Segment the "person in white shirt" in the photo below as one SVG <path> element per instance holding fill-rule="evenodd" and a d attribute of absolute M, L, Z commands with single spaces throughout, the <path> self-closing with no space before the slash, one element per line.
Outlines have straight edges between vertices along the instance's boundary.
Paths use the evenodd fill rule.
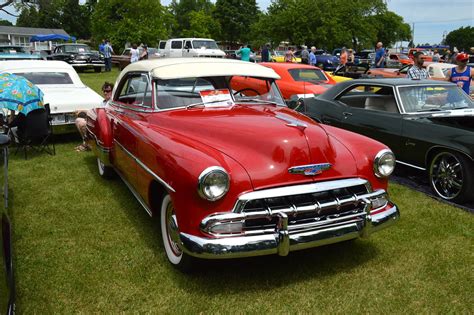
<path fill-rule="evenodd" d="M 75 125 L 83 140 L 83 143 L 77 146 L 75 149 L 78 153 L 79 152 L 91 150 L 86 141 L 86 136 L 87 128 L 86 130 L 87 118 L 87 113 L 83 111 L 77 113 L 78 117 L 75 121 Z M 105 82 L 102 87 L 102 91 L 104 95 L 104 99 L 97 107 L 105 107 L 106 103 L 111 99 L 113 87 L 113 83 Z"/>
<path fill-rule="evenodd" d="M 139 51 L 136 44 L 133 44 L 131 49 L 130 50 L 130 62 L 133 63 L 139 61 L 140 55 Z"/>

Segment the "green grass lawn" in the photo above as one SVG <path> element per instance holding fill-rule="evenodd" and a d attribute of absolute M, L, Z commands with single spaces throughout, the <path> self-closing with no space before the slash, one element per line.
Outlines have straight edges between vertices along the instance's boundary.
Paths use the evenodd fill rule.
<path fill-rule="evenodd" d="M 10 166 L 11 216 L 13 228 L 18 313 L 107 313 L 130 312 L 175 313 L 392 313 L 473 313 L 474 254 L 473 242 L 474 220 L 471 214 L 439 202 L 399 185 L 391 185 L 390 194 L 400 208 L 402 217 L 397 225 L 377 233 L 367 240 L 359 240 L 291 253 L 286 257 L 272 256 L 247 259 L 207 262 L 195 273 L 186 275 L 174 270 L 166 259 L 157 222 L 151 219 L 120 180 L 105 181 L 97 175 L 95 158 L 91 152 L 75 153 L 74 146 L 80 141 L 70 140 L 57 144 L 57 156 L 34 155 L 27 160 L 12 154 Z M 80 75 L 88 85 L 99 89 L 104 80 L 112 80 L 116 73 L 96 75 L 87 73 Z"/>

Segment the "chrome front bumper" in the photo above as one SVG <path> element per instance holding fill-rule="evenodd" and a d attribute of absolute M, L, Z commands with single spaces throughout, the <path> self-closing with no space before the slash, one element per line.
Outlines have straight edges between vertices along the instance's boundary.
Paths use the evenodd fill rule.
<path fill-rule="evenodd" d="M 210 238 L 212 237 L 201 237 L 181 232 L 173 237 L 182 250 L 189 255 L 200 258 L 209 259 L 217 259 L 236 258 L 276 254 L 284 257 L 291 251 L 315 247 L 330 244 L 361 237 L 366 238 L 372 233 L 389 226 L 398 221 L 400 215 L 397 206 L 389 201 L 383 208 L 372 210 L 369 199 L 365 198 L 360 202 L 364 204 L 364 212 L 352 214 L 344 217 L 335 217 L 325 221 L 305 225 L 305 227 L 288 225 L 288 215 L 282 212 L 272 214 L 279 217 L 277 228 L 273 232 L 256 235 L 244 235 Z M 233 212 L 218 214 L 222 220 L 227 215 L 231 221 L 241 214 Z M 373 198 L 386 192 L 378 191 L 367 194 Z"/>

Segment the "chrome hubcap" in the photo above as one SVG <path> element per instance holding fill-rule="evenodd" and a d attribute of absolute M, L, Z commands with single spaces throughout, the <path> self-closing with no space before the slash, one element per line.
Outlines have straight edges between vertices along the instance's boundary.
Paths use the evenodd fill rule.
<path fill-rule="evenodd" d="M 462 166 L 459 160 L 452 153 L 442 153 L 435 157 L 430 170 L 431 181 L 434 188 L 439 195 L 446 199 L 452 199 L 456 197 L 460 194 L 463 187 L 463 177 Z"/>
<path fill-rule="evenodd" d="M 177 238 L 177 224 L 176 215 L 174 214 L 174 210 L 172 205 L 170 201 L 167 207 L 166 212 L 166 220 L 167 238 L 171 249 L 176 256 L 181 256 L 182 252 L 177 243 L 176 236 Z"/>

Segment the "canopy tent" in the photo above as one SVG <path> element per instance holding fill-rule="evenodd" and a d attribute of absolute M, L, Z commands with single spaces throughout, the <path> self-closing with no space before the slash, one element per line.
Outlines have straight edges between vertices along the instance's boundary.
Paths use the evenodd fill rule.
<path fill-rule="evenodd" d="M 73 36 L 58 34 L 49 34 L 47 35 L 37 35 L 33 36 L 30 38 L 30 42 L 35 42 L 52 41 L 63 40 L 67 41 L 71 40 L 75 42 L 76 40 L 77 39 Z"/>

